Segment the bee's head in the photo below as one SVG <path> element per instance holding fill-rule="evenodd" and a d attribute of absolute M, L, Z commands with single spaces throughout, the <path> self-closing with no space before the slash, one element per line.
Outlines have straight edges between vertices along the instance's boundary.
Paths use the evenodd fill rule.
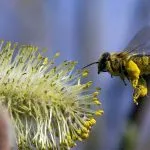
<path fill-rule="evenodd" d="M 106 64 L 108 60 L 109 62 L 110 58 L 110 53 L 106 52 L 107 53 L 103 53 L 98 62 L 98 74 L 100 74 L 100 72 L 106 72 L 107 71 Z"/>
<path fill-rule="evenodd" d="M 90 66 L 94 64 L 98 64 L 98 74 L 100 74 L 100 72 L 107 72 L 107 70 L 106 66 L 107 68 L 106 64 L 108 60 L 109 62 L 110 58 L 110 53 L 106 52 L 107 53 L 103 53 L 99 60 L 100 61 L 98 61 L 91 63 L 81 69 L 85 69 L 85 68 Z"/>

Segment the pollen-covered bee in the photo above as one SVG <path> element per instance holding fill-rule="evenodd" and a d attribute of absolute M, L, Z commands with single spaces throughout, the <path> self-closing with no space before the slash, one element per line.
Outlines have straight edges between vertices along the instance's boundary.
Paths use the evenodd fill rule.
<path fill-rule="evenodd" d="M 125 50 L 121 52 L 113 53 L 106 52 L 101 55 L 100 59 L 96 62 L 94 62 L 84 67 L 83 68 L 83 69 L 94 64 L 98 64 L 98 75 L 102 72 L 108 72 L 113 76 L 118 76 L 122 79 L 126 86 L 125 79 L 128 79 L 132 85 L 134 91 L 133 95 L 133 99 L 136 104 L 138 104 L 137 100 L 138 100 L 139 97 L 143 97 L 147 95 L 148 91 L 147 87 L 147 83 L 145 79 L 144 78 L 145 75 L 150 75 L 150 56 L 148 52 L 149 50 L 150 52 L 150 27 L 148 26 L 139 31 L 130 42 Z"/>

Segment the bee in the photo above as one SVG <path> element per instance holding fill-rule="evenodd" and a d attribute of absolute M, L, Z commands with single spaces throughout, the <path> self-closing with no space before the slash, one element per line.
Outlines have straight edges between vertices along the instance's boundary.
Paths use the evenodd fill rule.
<path fill-rule="evenodd" d="M 148 53 L 148 51 L 150 47 L 150 29 L 149 25 L 138 32 L 129 43 L 127 47 L 124 51 L 120 52 L 112 53 L 106 52 L 101 55 L 98 61 L 92 63 L 82 68 L 84 69 L 94 64 L 98 64 L 98 75 L 102 72 L 106 72 L 110 73 L 112 77 L 115 76 L 119 76 L 126 86 L 126 84 L 125 79 L 129 80 L 132 86 L 134 91 L 133 94 L 133 99 L 136 104 L 138 104 L 138 101 L 139 97 L 143 97 L 147 95 L 148 92 L 147 83 L 144 77 L 150 75 L 150 56 Z"/>

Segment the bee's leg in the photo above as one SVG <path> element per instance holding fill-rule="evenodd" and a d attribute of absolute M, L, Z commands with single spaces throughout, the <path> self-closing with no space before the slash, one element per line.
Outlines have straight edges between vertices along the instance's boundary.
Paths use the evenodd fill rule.
<path fill-rule="evenodd" d="M 127 86 L 127 84 L 123 78 L 124 85 Z"/>
<path fill-rule="evenodd" d="M 129 82 L 130 80 L 128 73 L 125 68 L 125 66 L 123 66 L 124 70 L 124 75 L 127 79 Z"/>
<path fill-rule="evenodd" d="M 123 65 L 120 65 L 119 69 L 120 77 L 123 82 L 126 87 L 127 85 L 127 83 L 125 81 L 125 70 Z"/>
<path fill-rule="evenodd" d="M 129 77 L 127 76 L 129 75 L 125 75 L 128 81 L 130 81 Z"/>
<path fill-rule="evenodd" d="M 138 100 L 139 97 L 143 97 L 147 95 L 148 91 L 147 86 L 147 84 L 144 78 L 142 77 L 140 77 L 139 80 L 138 84 L 134 89 L 133 97 L 134 103 L 138 104 L 137 100 Z"/>
<path fill-rule="evenodd" d="M 132 79 L 131 81 L 130 79 L 131 85 L 132 83 L 133 88 L 136 88 L 138 84 L 138 80 L 140 79 Z"/>
<path fill-rule="evenodd" d="M 124 76 L 120 76 L 120 77 L 123 82 L 125 86 L 127 86 L 127 82 L 126 84 Z"/>

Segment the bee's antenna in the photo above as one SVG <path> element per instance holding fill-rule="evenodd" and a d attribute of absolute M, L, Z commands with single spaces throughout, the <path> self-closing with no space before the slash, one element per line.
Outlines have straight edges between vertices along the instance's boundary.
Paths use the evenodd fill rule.
<path fill-rule="evenodd" d="M 98 64 L 100 62 L 95 62 L 91 63 L 82 68 L 83 69 L 84 69 L 94 64 Z"/>

